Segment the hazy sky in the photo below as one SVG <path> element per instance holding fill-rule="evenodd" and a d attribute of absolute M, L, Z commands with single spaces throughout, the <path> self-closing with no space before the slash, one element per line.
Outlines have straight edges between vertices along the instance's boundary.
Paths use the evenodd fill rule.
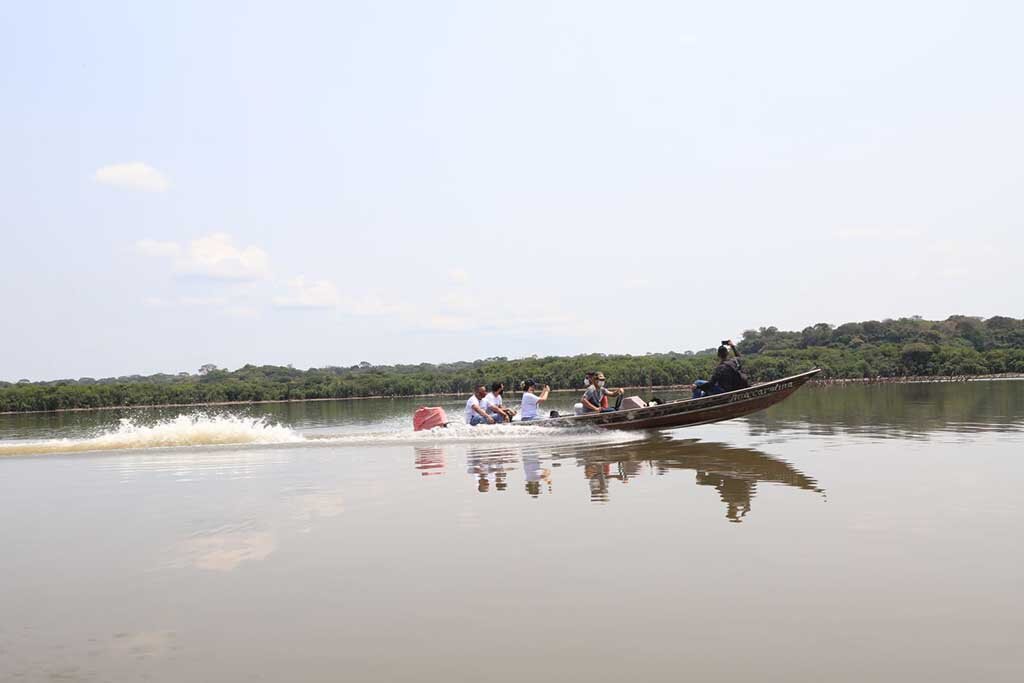
<path fill-rule="evenodd" d="M 248 362 L 311 366 L 477 359 L 481 357 L 700 349 L 759 325 L 798 329 L 810 324 L 914 315 L 940 319 L 955 314 L 1024 316 L 1024 170 L 1023 5 L 1011 2 L 337 2 L 47 2 L 13 3 L 0 14 L 0 161 L 3 325 L 0 331 L 0 380 L 193 371 L 205 362 L 233 368 Z"/>

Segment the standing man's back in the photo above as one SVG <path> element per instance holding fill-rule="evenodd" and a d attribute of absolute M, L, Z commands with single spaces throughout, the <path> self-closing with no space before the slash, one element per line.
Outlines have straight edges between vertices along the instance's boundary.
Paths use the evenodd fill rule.
<path fill-rule="evenodd" d="M 712 375 L 709 383 L 720 391 L 732 391 L 749 387 L 750 383 L 747 377 L 741 368 L 741 356 L 731 340 L 727 340 L 722 343 L 718 350 L 719 363 Z M 727 357 L 730 347 L 734 355 L 733 359 Z"/>

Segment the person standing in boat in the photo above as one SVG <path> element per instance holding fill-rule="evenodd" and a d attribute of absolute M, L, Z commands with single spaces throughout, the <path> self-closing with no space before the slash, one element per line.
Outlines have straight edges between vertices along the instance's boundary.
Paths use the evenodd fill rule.
<path fill-rule="evenodd" d="M 585 412 L 589 413 L 596 412 L 610 412 L 616 409 L 608 407 L 608 396 L 620 396 L 624 394 L 624 389 L 620 388 L 614 389 L 609 389 L 605 387 L 605 375 L 601 372 L 597 372 L 594 377 L 592 383 L 583 396 L 581 400 Z"/>
<path fill-rule="evenodd" d="M 465 408 L 465 422 L 470 425 L 487 424 L 494 424 L 498 421 L 486 412 L 482 406 L 481 401 L 487 394 L 487 389 L 485 384 L 479 384 L 467 401 Z"/>
<path fill-rule="evenodd" d="M 523 384 L 523 394 L 521 404 L 521 420 L 526 421 L 535 419 L 539 417 L 538 412 L 539 403 L 546 401 L 550 393 L 550 389 L 548 385 L 544 385 L 539 395 L 535 392 L 537 385 L 534 380 L 528 379 Z"/>
<path fill-rule="evenodd" d="M 749 380 L 741 368 L 741 356 L 732 340 L 724 340 L 717 351 L 719 361 L 709 381 L 698 389 L 705 395 L 719 393 L 746 388 L 750 386 Z M 729 349 L 731 349 L 734 357 L 729 359 Z"/>

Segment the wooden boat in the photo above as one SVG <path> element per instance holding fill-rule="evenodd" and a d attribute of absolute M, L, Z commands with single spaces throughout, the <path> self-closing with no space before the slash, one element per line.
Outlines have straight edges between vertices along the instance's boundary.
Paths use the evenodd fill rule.
<path fill-rule="evenodd" d="M 814 369 L 803 373 L 768 382 L 757 384 L 747 388 L 694 399 L 686 399 L 668 402 L 663 404 L 604 413 L 594 413 L 511 423 L 551 427 L 588 427 L 629 430 L 646 429 L 667 429 L 712 423 L 745 416 L 769 407 L 786 399 L 821 369 Z"/>

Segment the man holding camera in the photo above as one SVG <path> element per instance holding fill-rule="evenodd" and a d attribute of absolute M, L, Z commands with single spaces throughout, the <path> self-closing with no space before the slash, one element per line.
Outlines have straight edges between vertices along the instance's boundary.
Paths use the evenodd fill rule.
<path fill-rule="evenodd" d="M 749 387 L 750 383 L 747 377 L 741 370 L 740 354 L 731 340 L 723 340 L 717 351 L 719 362 L 708 383 L 711 389 L 703 388 L 705 393 L 720 393 Z M 731 349 L 734 357 L 729 359 L 729 349 Z"/>

